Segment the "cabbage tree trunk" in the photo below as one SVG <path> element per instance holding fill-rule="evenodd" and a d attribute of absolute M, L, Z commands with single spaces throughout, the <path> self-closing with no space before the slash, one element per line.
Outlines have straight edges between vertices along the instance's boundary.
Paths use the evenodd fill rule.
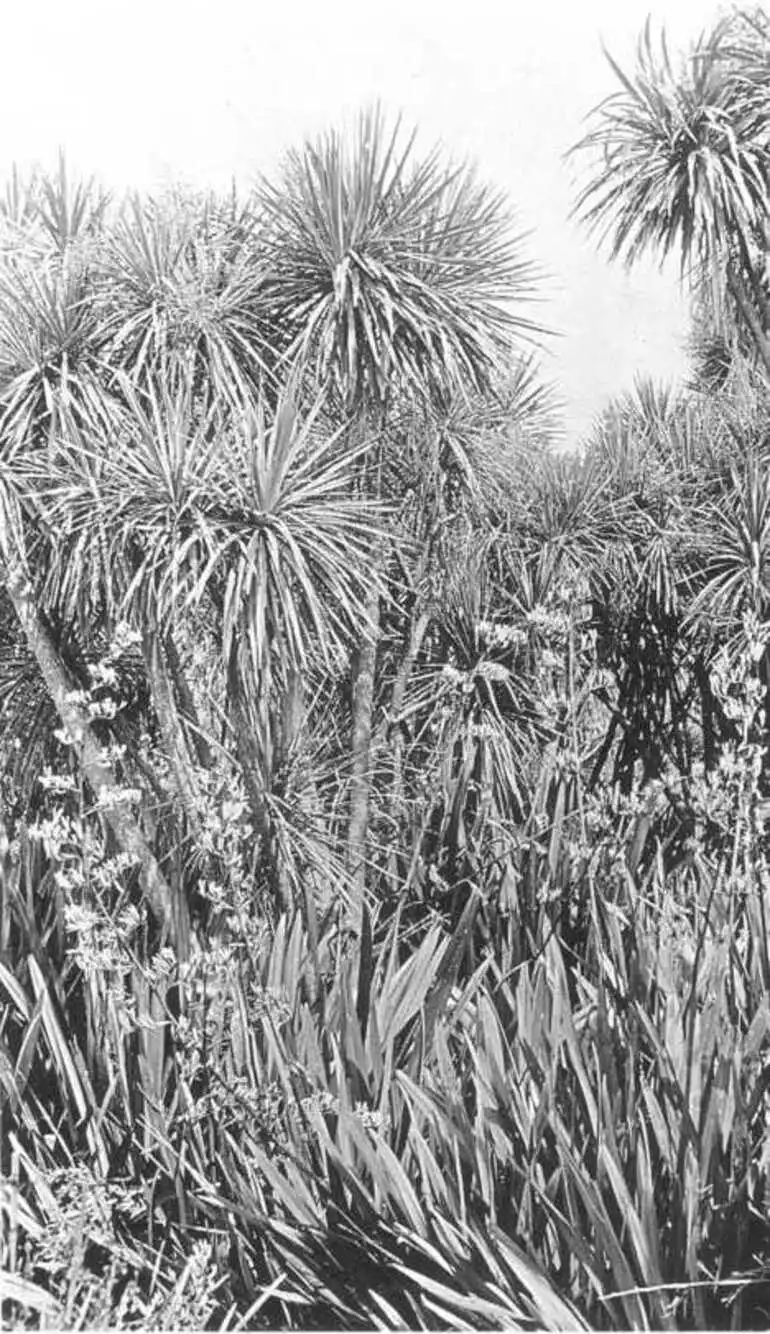
<path fill-rule="evenodd" d="M 404 805 L 403 778 L 403 766 L 406 738 L 405 721 L 402 715 L 407 691 L 413 669 L 430 623 L 430 614 L 423 610 L 411 624 L 407 648 L 395 678 L 390 707 L 389 729 L 391 737 L 392 758 L 391 820 L 394 831 L 400 829 Z M 398 847 L 394 844 L 389 851 L 388 872 L 391 886 L 396 886 L 398 874 Z"/>
<path fill-rule="evenodd" d="M 92 728 L 86 709 L 73 698 L 73 684 L 52 636 L 38 609 L 32 585 L 21 564 L 8 550 L 8 543 L 3 543 L 6 549 L 6 589 L 48 692 L 64 727 L 72 739 L 82 775 L 91 790 L 120 849 L 138 865 L 142 891 L 161 928 L 162 935 L 184 949 L 186 945 L 186 906 L 177 902 L 139 825 L 130 804 L 121 796 L 119 783 Z"/>
<path fill-rule="evenodd" d="M 365 892 L 371 785 L 371 748 L 376 660 L 380 626 L 380 596 L 378 590 L 373 590 L 366 607 L 370 628 L 355 655 L 353 673 L 350 810 L 348 833 L 348 864 L 354 895 L 354 913 L 356 921 L 360 920 Z"/>
<path fill-rule="evenodd" d="M 172 643 L 170 634 L 162 637 L 157 632 L 143 636 L 143 651 L 145 666 L 150 683 L 153 703 L 159 724 L 163 743 L 177 795 L 193 831 L 199 832 L 202 807 L 197 774 L 193 757 L 190 750 L 177 703 L 170 666 L 169 647 Z"/>

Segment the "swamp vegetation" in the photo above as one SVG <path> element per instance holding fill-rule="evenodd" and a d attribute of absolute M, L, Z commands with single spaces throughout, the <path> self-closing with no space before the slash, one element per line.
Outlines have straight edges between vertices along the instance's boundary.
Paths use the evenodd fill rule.
<path fill-rule="evenodd" d="M 575 455 L 558 452 L 558 403 L 539 371 L 538 277 L 504 199 L 373 113 L 290 154 L 280 174 L 242 198 L 179 192 L 117 203 L 66 173 L 10 181 L 0 209 L 0 1137 L 3 1317 L 9 1327 L 87 1329 L 742 1329 L 770 1324 L 770 27 L 761 12 L 736 12 L 677 62 L 649 33 L 574 153 L 585 182 L 576 210 L 621 260 L 676 255 L 692 294 L 692 380 L 677 391 L 645 383 L 611 403 Z"/>

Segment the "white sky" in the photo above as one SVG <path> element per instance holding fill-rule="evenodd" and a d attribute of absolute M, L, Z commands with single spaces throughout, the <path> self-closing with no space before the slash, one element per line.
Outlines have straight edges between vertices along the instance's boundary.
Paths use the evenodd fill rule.
<path fill-rule="evenodd" d="M 481 176 L 507 191 L 529 238 L 529 254 L 549 273 L 540 318 L 563 336 L 551 342 L 546 368 L 565 400 L 568 440 L 575 441 L 608 396 L 630 386 L 638 372 L 666 380 L 685 373 L 686 306 L 671 275 L 609 268 L 582 229 L 569 219 L 574 168 L 562 155 L 580 135 L 582 117 L 615 86 L 601 49 L 602 39 L 621 64 L 630 65 L 635 42 L 648 14 L 665 25 L 674 48 L 696 36 L 717 12 L 712 0 L 389 0 L 377 5 L 354 0 L 99 0 L 5 0 L 3 77 L 0 81 L 0 178 L 16 163 L 53 166 L 60 145 L 73 167 L 115 188 L 152 186 L 172 179 L 223 186 L 272 168 L 285 148 L 377 100 L 419 128 L 425 145 L 441 140 L 450 156 L 475 159 Z"/>

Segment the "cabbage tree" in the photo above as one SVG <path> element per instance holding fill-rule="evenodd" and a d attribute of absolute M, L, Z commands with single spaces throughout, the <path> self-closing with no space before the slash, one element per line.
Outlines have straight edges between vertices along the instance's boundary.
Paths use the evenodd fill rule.
<path fill-rule="evenodd" d="M 629 75 L 609 58 L 620 87 L 592 112 L 590 129 L 575 149 L 591 156 L 591 173 L 577 200 L 577 212 L 609 247 L 611 256 L 632 265 L 646 252 L 663 259 L 678 255 L 681 274 L 696 287 L 709 283 L 717 312 L 728 303 L 744 327 L 766 372 L 770 373 L 770 30 L 766 14 L 739 12 L 700 37 L 679 68 L 674 67 L 663 35 L 657 51 L 648 24 L 638 46 L 636 71 Z"/>
<path fill-rule="evenodd" d="M 477 181 L 471 169 L 449 165 L 438 150 L 418 155 L 414 135 L 404 140 L 398 123 L 389 129 L 380 110 L 362 115 L 350 140 L 336 129 L 290 154 L 277 181 L 261 183 L 256 197 L 265 215 L 270 278 L 265 290 L 273 327 L 284 331 L 284 358 L 300 365 L 339 420 L 372 442 L 356 471 L 359 490 L 380 500 L 386 455 L 394 436 L 388 427 L 403 404 L 445 406 L 459 390 L 484 392 L 511 362 L 520 339 L 531 339 L 538 329 L 525 310 L 534 293 L 534 270 L 523 254 L 522 238 L 501 195 Z M 349 863 L 360 891 L 364 885 L 371 782 L 371 742 L 377 644 L 380 631 L 380 593 L 374 586 L 368 605 L 370 628 L 354 656 Z M 379 552 L 379 567 L 387 568 L 388 544 Z"/>

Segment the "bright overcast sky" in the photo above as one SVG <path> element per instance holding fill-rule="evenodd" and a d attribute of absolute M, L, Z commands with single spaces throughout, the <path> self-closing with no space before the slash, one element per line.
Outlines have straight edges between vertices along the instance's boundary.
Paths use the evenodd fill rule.
<path fill-rule="evenodd" d="M 0 93 L 0 169 L 5 176 L 14 162 L 54 166 L 59 145 L 75 169 L 95 175 L 112 188 L 148 187 L 173 180 L 222 186 L 272 168 L 285 149 L 330 123 L 340 123 L 379 98 L 389 112 L 403 111 L 426 145 L 440 139 L 450 156 L 475 159 L 481 175 L 508 192 L 522 228 L 531 231 L 529 253 L 549 274 L 540 318 L 562 335 L 551 342 L 546 365 L 565 402 L 568 440 L 576 440 L 609 395 L 631 386 L 637 373 L 667 380 L 685 374 L 686 307 L 672 276 L 610 268 L 569 214 L 574 195 L 572 166 L 562 156 L 580 134 L 582 116 L 615 86 L 600 42 L 627 66 L 648 12 L 656 25 L 664 21 L 673 47 L 688 41 L 712 21 L 716 7 L 710 0 L 388 0 L 376 6 L 359 0 L 97 0 L 7 0 L 3 28 L 4 59 Z"/>

